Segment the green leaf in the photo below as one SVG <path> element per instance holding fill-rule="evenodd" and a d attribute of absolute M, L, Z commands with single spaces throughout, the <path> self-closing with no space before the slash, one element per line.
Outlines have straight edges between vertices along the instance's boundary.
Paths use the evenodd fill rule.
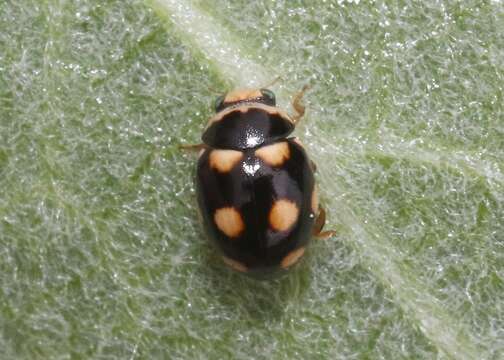
<path fill-rule="evenodd" d="M 473 2 L 257 1 L 190 0 L 100 1 L 21 0 L 0 3 L 0 332 L 0 358 L 265 358 L 365 358 L 409 358 L 498 359 L 504 351 L 504 152 L 504 7 L 500 1 Z M 282 80 L 272 87 L 284 108 L 289 109 L 291 97 L 308 82 L 312 87 L 305 97 L 308 112 L 296 131 L 317 163 L 320 193 L 337 236 L 325 242 L 314 242 L 303 262 L 284 277 L 259 282 L 226 269 L 198 224 L 193 185 L 195 157 L 179 152 L 178 144 L 197 143 L 217 93 L 235 86 L 263 86 L 280 76 Z"/>

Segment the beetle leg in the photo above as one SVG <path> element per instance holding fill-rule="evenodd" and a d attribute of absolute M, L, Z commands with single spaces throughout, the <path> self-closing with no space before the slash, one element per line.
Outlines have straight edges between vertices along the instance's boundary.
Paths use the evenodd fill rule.
<path fill-rule="evenodd" d="M 269 83 L 260 87 L 262 89 L 266 89 L 272 86 L 278 82 L 278 81 L 282 80 L 281 76 L 277 76 L 276 78 Z"/>
<path fill-rule="evenodd" d="M 322 230 L 325 224 L 326 216 L 326 214 L 324 208 L 320 207 L 319 210 L 319 212 L 315 220 L 315 222 L 313 226 L 312 233 L 315 237 L 316 236 L 321 233 Z"/>
<path fill-rule="evenodd" d="M 198 151 L 198 158 L 200 158 L 208 147 L 207 145 L 203 144 L 181 144 L 178 146 L 180 150 L 194 152 Z"/>
<path fill-rule="evenodd" d="M 179 149 L 189 151 L 199 151 L 207 148 L 207 145 L 203 144 L 181 144 L 177 147 L 179 147 Z"/>
<path fill-rule="evenodd" d="M 313 172 L 315 173 L 317 169 L 317 167 L 315 163 L 315 161 L 314 163 L 311 159 L 310 161 L 310 164 Z"/>
<path fill-rule="evenodd" d="M 332 236 L 335 235 L 336 232 L 332 230 L 324 231 L 322 231 L 323 228 L 325 224 L 326 216 L 325 208 L 321 207 L 318 215 L 315 221 L 312 231 L 313 236 L 319 239 L 323 240 L 327 239 Z"/>
<path fill-rule="evenodd" d="M 292 116 L 292 119 L 295 124 L 302 118 L 305 112 L 305 106 L 301 103 L 304 93 L 311 87 L 308 85 L 304 85 L 302 89 L 295 95 L 293 101 L 292 100 L 292 105 L 296 113 L 296 114 Z"/>

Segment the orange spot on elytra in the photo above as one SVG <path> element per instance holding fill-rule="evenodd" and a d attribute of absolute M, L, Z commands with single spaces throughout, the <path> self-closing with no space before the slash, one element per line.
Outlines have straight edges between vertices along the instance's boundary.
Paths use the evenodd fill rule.
<path fill-rule="evenodd" d="M 255 151 L 255 155 L 266 163 L 272 166 L 278 166 L 282 165 L 285 161 L 289 159 L 290 153 L 289 146 L 287 142 L 279 142 L 273 144 L 261 147 Z"/>
<path fill-rule="evenodd" d="M 294 250 L 289 253 L 282 259 L 281 263 L 281 267 L 285 269 L 291 266 L 297 262 L 303 255 L 305 251 L 305 247 L 301 247 L 299 248 Z"/>
<path fill-rule="evenodd" d="M 243 153 L 239 151 L 233 150 L 212 150 L 209 157 L 210 167 L 222 173 L 228 172 L 243 158 Z"/>
<path fill-rule="evenodd" d="M 214 215 L 214 220 L 219 230 L 223 232 L 227 237 L 233 238 L 237 237 L 245 230 L 245 225 L 239 212 L 235 208 L 231 207 L 224 207 L 217 210 Z"/>
<path fill-rule="evenodd" d="M 297 221 L 299 214 L 299 210 L 297 206 L 294 202 L 284 199 L 282 199 L 275 202 L 272 207 L 269 214 L 269 222 L 274 231 L 285 231 L 291 228 Z"/>

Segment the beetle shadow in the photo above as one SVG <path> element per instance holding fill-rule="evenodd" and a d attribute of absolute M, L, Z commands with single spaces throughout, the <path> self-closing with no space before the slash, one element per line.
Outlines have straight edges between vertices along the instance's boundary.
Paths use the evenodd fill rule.
<path fill-rule="evenodd" d="M 215 249 L 210 246 L 206 250 L 205 271 L 198 274 L 206 285 L 207 298 L 217 301 L 220 305 L 233 312 L 239 311 L 252 318 L 264 321 L 274 321 L 282 318 L 283 314 L 290 304 L 298 302 L 304 297 L 309 286 L 312 273 L 308 253 L 305 259 L 288 271 L 281 274 L 259 279 L 232 270 L 226 266 L 218 255 Z"/>

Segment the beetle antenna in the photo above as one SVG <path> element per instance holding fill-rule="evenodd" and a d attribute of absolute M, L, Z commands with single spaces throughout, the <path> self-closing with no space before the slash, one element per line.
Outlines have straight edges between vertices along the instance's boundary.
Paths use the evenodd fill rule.
<path fill-rule="evenodd" d="M 225 82 L 224 87 L 224 91 L 221 89 L 217 89 L 211 86 L 208 86 L 207 88 L 216 95 L 220 95 L 225 94 L 230 91 L 234 86 L 228 82 Z"/>
<path fill-rule="evenodd" d="M 267 84 L 263 86 L 261 86 L 262 89 L 266 89 L 272 86 L 278 82 L 283 80 L 281 76 L 277 76 L 274 80 Z"/>
<path fill-rule="evenodd" d="M 217 95 L 221 95 L 222 93 L 222 91 L 220 90 L 218 90 L 210 86 L 209 85 L 208 90 L 210 90 L 213 94 Z"/>

